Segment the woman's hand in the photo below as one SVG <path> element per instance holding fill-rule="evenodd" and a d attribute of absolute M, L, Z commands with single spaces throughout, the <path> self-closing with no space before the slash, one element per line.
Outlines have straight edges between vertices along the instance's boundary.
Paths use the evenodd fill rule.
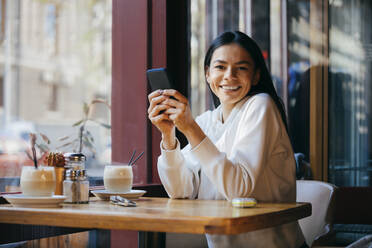
<path fill-rule="evenodd" d="M 198 145 L 205 137 L 205 135 L 193 118 L 189 104 L 187 98 L 177 91 L 172 89 L 166 89 L 168 90 L 163 90 L 162 95 L 168 97 L 161 103 L 168 106 L 164 113 L 170 116 L 167 118 L 169 118 L 177 128 L 177 129 L 185 135 L 192 147 Z"/>
<path fill-rule="evenodd" d="M 189 130 L 194 121 L 191 112 L 187 98 L 177 91 L 172 89 L 166 89 L 168 90 L 163 90 L 162 95 L 167 98 L 161 103 L 168 106 L 165 113 L 169 115 L 169 118 L 179 130 L 183 133 L 187 132 L 188 128 Z"/>
<path fill-rule="evenodd" d="M 148 95 L 149 102 L 150 104 L 148 110 L 148 117 L 154 126 L 155 125 L 162 134 L 163 144 L 164 148 L 169 150 L 174 149 L 176 145 L 175 134 L 175 126 L 172 120 L 170 120 L 169 115 L 165 111 L 170 107 L 163 102 L 169 98 L 169 97 L 162 94 L 163 90 L 158 90 L 153 92 Z"/>

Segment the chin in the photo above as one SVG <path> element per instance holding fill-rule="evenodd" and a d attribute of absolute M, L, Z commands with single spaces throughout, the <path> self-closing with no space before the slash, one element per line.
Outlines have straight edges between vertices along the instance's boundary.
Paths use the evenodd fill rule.
<path fill-rule="evenodd" d="M 220 102 L 225 105 L 234 105 L 241 100 L 233 99 L 220 99 Z"/>

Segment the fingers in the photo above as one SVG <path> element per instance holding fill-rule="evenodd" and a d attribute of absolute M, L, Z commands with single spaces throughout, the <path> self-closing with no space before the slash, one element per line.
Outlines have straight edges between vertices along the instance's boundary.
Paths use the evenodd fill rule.
<path fill-rule="evenodd" d="M 162 95 L 163 90 L 158 90 L 151 92 L 148 96 L 148 98 L 151 103 L 152 98 Z"/>
<path fill-rule="evenodd" d="M 188 102 L 184 103 L 181 102 L 177 100 L 170 98 L 167 99 L 162 102 L 162 104 L 167 105 L 171 107 L 176 108 L 183 110 L 188 106 Z"/>
<path fill-rule="evenodd" d="M 164 114 L 164 111 L 168 109 L 169 107 L 168 105 L 160 104 L 159 105 L 155 105 L 151 110 L 149 108 L 148 113 L 149 118 L 150 118 L 160 115 L 162 111 Z"/>
<path fill-rule="evenodd" d="M 169 120 L 173 121 L 174 123 L 174 124 L 178 125 L 178 123 L 184 121 L 186 116 L 187 116 L 186 111 L 187 113 L 187 105 L 180 103 L 176 100 L 172 100 L 171 99 L 164 101 L 164 104 L 167 104 L 167 106 L 170 106 L 163 112 L 168 115 Z"/>
<path fill-rule="evenodd" d="M 172 125 L 176 125 L 179 130 L 181 131 L 187 127 L 192 117 L 189 107 L 189 104 L 187 98 L 177 91 L 172 89 L 169 89 L 160 91 L 160 90 L 153 92 L 148 96 L 150 103 L 148 111 L 148 116 L 151 122 L 155 125 L 160 129 L 170 124 Z"/>
<path fill-rule="evenodd" d="M 160 104 L 162 105 L 157 105 L 153 108 L 151 112 L 149 112 L 148 117 L 152 123 L 156 125 L 156 124 L 161 122 L 162 121 L 166 120 L 170 121 L 169 116 L 169 115 L 164 112 L 169 108 L 167 105 L 164 105 Z"/>
<path fill-rule="evenodd" d="M 158 126 L 161 122 L 166 121 L 172 122 L 173 121 L 169 120 L 169 116 L 166 114 L 160 114 L 158 115 L 150 117 L 149 115 L 149 117 L 150 121 L 156 126 Z"/>
<path fill-rule="evenodd" d="M 184 104 L 187 104 L 188 102 L 187 98 L 180 93 L 176 90 L 172 89 L 167 89 L 162 91 L 162 95 L 169 96 L 173 96 L 175 99 Z"/>
<path fill-rule="evenodd" d="M 153 93 L 155 93 L 155 91 L 149 95 L 149 100 L 150 104 L 150 105 L 148 109 L 148 113 L 150 113 L 153 109 L 154 108 L 158 105 L 160 104 L 167 99 L 169 98 L 166 96 L 160 95 L 162 94 L 153 94 Z M 154 95 L 150 96 L 151 94 Z"/>

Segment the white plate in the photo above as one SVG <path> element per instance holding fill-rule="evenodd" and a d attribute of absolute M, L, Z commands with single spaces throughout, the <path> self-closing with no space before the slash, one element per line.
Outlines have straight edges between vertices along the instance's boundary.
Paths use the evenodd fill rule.
<path fill-rule="evenodd" d="M 38 208 L 52 208 L 61 207 L 61 203 L 63 203 L 66 198 L 66 196 L 60 195 L 56 195 L 49 197 L 39 197 L 25 196 L 21 194 L 13 194 L 11 195 L 3 195 L 4 198 L 11 204 L 15 207 L 19 207 Z"/>
<path fill-rule="evenodd" d="M 109 200 L 110 196 L 116 195 L 124 197 L 128 199 L 136 199 L 140 197 L 146 193 L 146 191 L 144 190 L 132 190 L 129 192 L 122 193 L 110 192 L 106 190 L 94 190 L 92 191 L 91 191 L 94 195 L 102 200 Z"/>

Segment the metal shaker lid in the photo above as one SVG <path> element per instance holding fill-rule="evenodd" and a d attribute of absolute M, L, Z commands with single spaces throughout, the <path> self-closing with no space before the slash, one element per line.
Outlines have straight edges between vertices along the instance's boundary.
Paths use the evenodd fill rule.
<path fill-rule="evenodd" d="M 78 170 L 71 169 L 67 169 L 69 170 L 66 170 L 66 179 L 75 180 L 77 179 L 79 173 Z"/>
<path fill-rule="evenodd" d="M 81 180 L 85 180 L 87 177 L 87 171 L 84 169 L 80 169 L 82 170 L 77 170 L 79 179 Z"/>
<path fill-rule="evenodd" d="M 86 160 L 86 156 L 84 154 L 80 153 L 65 153 L 64 156 L 66 161 L 69 162 L 69 161 L 72 162 L 84 162 Z"/>

